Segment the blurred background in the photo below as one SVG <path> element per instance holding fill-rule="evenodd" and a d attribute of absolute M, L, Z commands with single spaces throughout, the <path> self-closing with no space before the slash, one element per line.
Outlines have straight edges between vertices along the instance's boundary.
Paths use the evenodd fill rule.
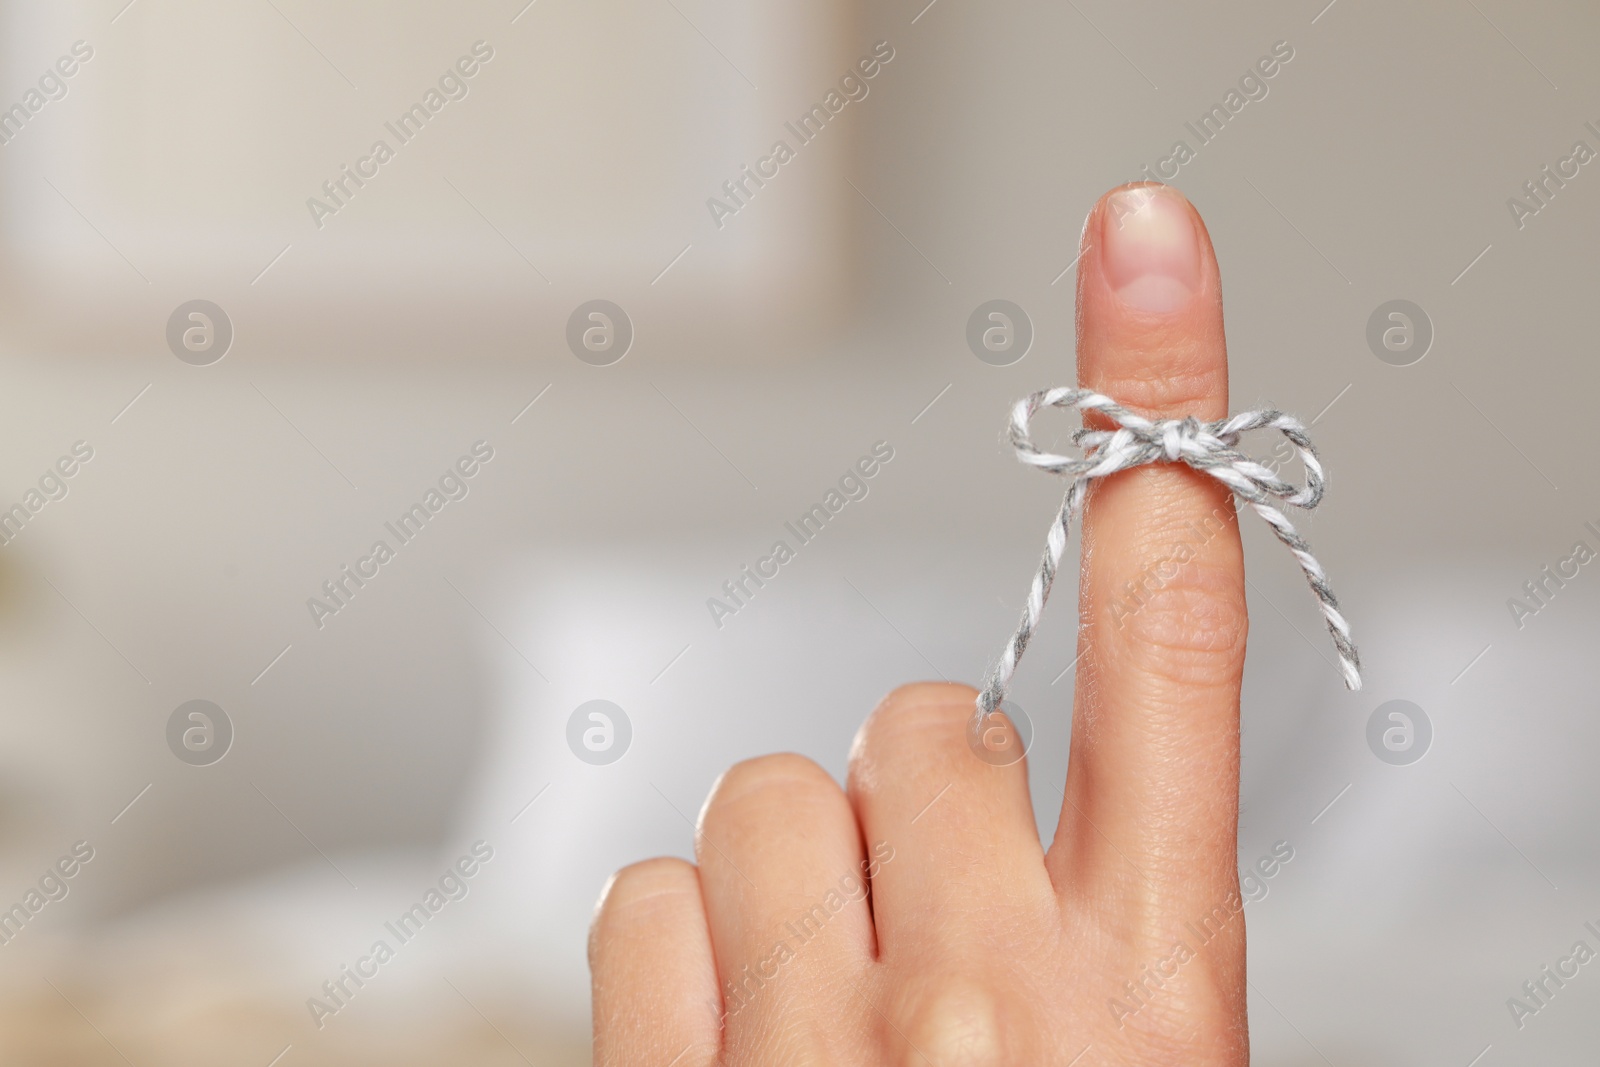
<path fill-rule="evenodd" d="M 1107 187 L 1151 176 L 1177 184 L 1204 213 L 1225 274 L 1235 410 L 1270 403 L 1314 421 L 1332 483 L 1323 509 L 1303 522 L 1361 640 L 1368 688 L 1345 693 L 1299 571 L 1257 523 L 1245 520 L 1253 631 L 1245 693 L 1242 863 L 1289 841 L 1295 857 L 1249 907 L 1252 1047 L 1263 1065 L 1592 1063 L 1600 1033 L 1600 976 L 1585 969 L 1520 1026 L 1507 1002 L 1581 940 L 1600 949 L 1600 711 L 1594 660 L 1600 614 L 1594 279 L 1600 230 L 1600 11 L 1576 2 L 1308 0 L 1214 4 L 528 0 L 314 4 L 308 0 L 5 2 L 0 13 L 0 756 L 0 1062 L 23 1064 L 575 1064 L 588 1062 L 586 923 L 608 873 L 648 854 L 691 855 L 691 824 L 714 777 L 732 761 L 777 749 L 804 752 L 840 776 L 855 727 L 884 691 L 916 677 L 977 681 L 1010 633 L 1063 486 L 1017 465 L 1000 436 L 1012 400 L 1074 378 L 1072 295 L 1081 220 Z M 1033 721 L 1032 787 L 1043 833 L 1052 831 L 1067 760 L 1075 590 L 1067 573 L 1013 693 Z M 718 619 L 713 599 L 875 446 L 893 450 L 868 488 L 735 613 Z M 432 890 L 442 907 L 402 944 L 387 929 Z M 1009 344 L 970 344 L 994 311 L 1012 328 Z M 391 961 L 362 965 L 380 938 L 400 946 Z"/>

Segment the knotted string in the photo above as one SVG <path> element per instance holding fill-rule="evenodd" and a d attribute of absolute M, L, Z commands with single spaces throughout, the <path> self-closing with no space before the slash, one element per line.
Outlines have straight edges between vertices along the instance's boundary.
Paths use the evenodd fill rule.
<path fill-rule="evenodd" d="M 1010 441 L 1022 463 L 1072 479 L 1059 512 L 1047 535 L 1047 549 L 1033 580 L 1019 625 L 996 665 L 990 670 L 977 701 L 976 719 L 980 722 L 999 708 L 1009 688 L 1018 663 L 1040 619 L 1067 541 L 1072 518 L 1081 515 L 1090 484 L 1096 479 L 1137 466 L 1156 462 L 1183 463 L 1220 481 L 1258 513 L 1299 562 L 1318 601 L 1339 658 L 1339 668 L 1350 691 L 1361 689 L 1358 652 L 1325 574 L 1309 546 L 1271 499 L 1308 510 L 1316 508 L 1323 494 L 1323 471 L 1311 441 L 1299 419 L 1275 410 L 1250 411 L 1205 424 L 1192 417 L 1155 421 L 1139 416 L 1092 390 L 1062 387 L 1034 393 L 1014 405 L 1009 433 Z M 1029 423 L 1046 406 L 1099 412 L 1117 424 L 1117 430 L 1078 429 L 1072 441 L 1083 450 L 1078 458 L 1045 453 L 1036 448 L 1029 437 Z M 1297 487 L 1282 480 L 1271 470 L 1236 449 L 1241 433 L 1261 428 L 1278 430 L 1293 444 L 1305 469 L 1305 486 Z"/>

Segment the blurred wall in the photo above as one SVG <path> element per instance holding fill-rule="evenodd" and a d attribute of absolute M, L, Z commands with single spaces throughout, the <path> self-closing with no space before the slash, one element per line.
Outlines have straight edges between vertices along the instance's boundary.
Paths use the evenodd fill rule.
<path fill-rule="evenodd" d="M 672 317 L 691 310 L 723 324 L 720 341 L 696 346 L 748 361 L 750 352 L 725 350 L 777 326 L 815 330 L 834 319 L 848 281 L 842 169 L 850 137 L 835 130 L 804 146 L 783 127 L 820 102 L 872 44 L 847 38 L 848 13 L 838 4 L 750 6 L 678 0 L 653 4 L 513 2 L 316 4 L 290 0 L 229 5 L 137 1 L 132 5 L 6 3 L 4 61 L 18 95 L 78 42 L 89 58 L 4 150 L 4 259 L 13 336 L 28 328 L 58 347 L 122 346 L 165 317 L 157 310 L 203 294 L 254 320 L 249 338 L 264 359 L 395 358 L 394 347 L 430 342 L 527 354 L 531 328 L 562 321 L 546 308 L 601 295 Z M 743 183 L 769 210 L 726 216 L 706 205 L 729 182 L 760 163 L 784 137 L 797 155 L 765 186 Z M 419 102 L 430 110 L 401 123 Z M 671 288 L 656 284 L 672 265 Z"/>

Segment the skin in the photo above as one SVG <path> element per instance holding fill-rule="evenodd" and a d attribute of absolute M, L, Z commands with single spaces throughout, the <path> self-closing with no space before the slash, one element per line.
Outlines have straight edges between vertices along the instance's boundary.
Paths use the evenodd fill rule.
<path fill-rule="evenodd" d="M 699 819 L 695 863 L 653 858 L 620 870 L 605 888 L 590 935 L 596 1063 L 605 1067 L 704 1067 L 708 1065 L 1174 1065 L 1216 1067 L 1247 1064 L 1244 925 L 1237 876 L 1240 688 L 1247 628 L 1242 555 L 1232 499 L 1222 486 L 1185 466 L 1161 464 L 1112 475 L 1091 493 L 1083 532 L 1080 650 L 1069 770 L 1058 829 L 1047 849 L 1038 838 L 1023 762 L 999 768 L 974 757 L 965 735 L 976 692 L 963 685 L 920 683 L 895 690 L 870 714 L 855 740 L 845 789 L 808 758 L 785 753 L 736 764 L 715 785 Z M 1077 288 L 1079 381 L 1148 416 L 1217 419 L 1227 414 L 1227 367 L 1218 266 L 1202 221 L 1185 199 L 1165 186 L 1134 185 L 1112 191 L 1093 208 L 1084 227 Z M 1195 554 L 1131 611 L 1125 589 L 1185 541 Z M 1196 539 L 1190 523 L 1223 520 L 1214 537 Z"/>

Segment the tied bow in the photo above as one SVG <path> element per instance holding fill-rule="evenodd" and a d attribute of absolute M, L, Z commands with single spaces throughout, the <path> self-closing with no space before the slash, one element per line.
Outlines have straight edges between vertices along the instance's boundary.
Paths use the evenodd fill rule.
<path fill-rule="evenodd" d="M 1021 463 L 1072 479 L 1059 512 L 1048 533 L 1046 551 L 1032 583 L 1019 626 L 987 678 L 977 701 L 976 719 L 980 722 L 1000 708 L 1022 655 L 1040 619 L 1068 537 L 1071 518 L 1081 514 L 1089 486 L 1095 479 L 1153 462 L 1183 463 L 1220 481 L 1258 513 L 1298 561 L 1318 601 L 1339 658 L 1339 668 L 1350 691 L 1361 689 L 1358 653 L 1322 567 L 1283 512 L 1271 502 L 1274 497 L 1288 505 L 1309 510 L 1319 505 L 1323 491 L 1323 471 L 1311 441 L 1299 419 L 1275 410 L 1250 411 L 1205 424 L 1193 418 L 1148 420 L 1092 390 L 1060 387 L 1031 394 L 1013 407 L 1009 437 Z M 1115 430 L 1078 429 L 1072 439 L 1083 451 L 1077 458 L 1041 452 L 1030 440 L 1029 423 L 1046 406 L 1099 412 L 1118 425 Z M 1237 450 L 1240 434 L 1255 429 L 1276 429 L 1293 444 L 1305 470 L 1305 486 L 1298 487 L 1282 480 L 1274 471 Z"/>

